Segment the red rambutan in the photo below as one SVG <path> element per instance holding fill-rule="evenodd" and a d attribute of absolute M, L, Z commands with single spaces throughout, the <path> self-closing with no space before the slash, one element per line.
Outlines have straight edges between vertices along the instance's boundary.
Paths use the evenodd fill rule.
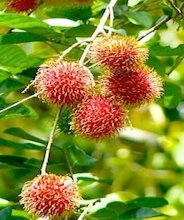
<path fill-rule="evenodd" d="M 101 90 L 104 90 L 105 94 L 110 95 L 114 100 L 118 101 L 126 107 L 139 107 L 144 104 L 149 103 L 155 99 L 160 97 L 163 91 L 162 79 L 161 78 L 154 70 L 144 65 L 141 65 L 137 67 L 134 67 L 131 71 L 127 72 L 128 71 L 122 72 L 113 72 L 108 75 L 102 76 L 100 80 L 99 81 L 99 86 L 104 88 Z"/>
<path fill-rule="evenodd" d="M 47 218 L 52 219 L 60 216 L 66 213 L 74 211 L 78 208 L 81 198 L 76 183 L 68 176 L 60 176 L 53 174 L 47 174 L 45 175 L 41 175 L 36 177 L 32 180 L 25 183 L 20 194 L 21 198 L 20 202 L 24 207 L 25 210 L 30 214 L 34 216 L 39 217 L 46 219 Z"/>
<path fill-rule="evenodd" d="M 118 105 L 113 102 L 109 98 L 99 95 L 95 95 L 91 97 L 90 97 L 82 102 L 82 104 L 80 104 L 76 110 L 73 115 L 72 124 L 72 129 L 78 134 L 85 137 L 93 139 L 101 139 L 112 136 L 121 128 L 125 125 L 126 118 L 127 112 Z"/>
<path fill-rule="evenodd" d="M 15 11 L 16 12 L 26 12 L 34 9 L 37 5 L 37 0 L 10 0 L 10 1 L 7 5 L 7 7 Z"/>
<path fill-rule="evenodd" d="M 76 62 L 61 61 L 52 62 L 47 64 L 47 65 L 40 68 L 34 82 L 36 90 L 40 95 L 41 99 L 56 105 L 60 106 L 67 105 L 69 106 L 77 104 L 82 101 L 83 98 L 91 92 L 94 85 L 93 75 L 90 72 L 85 66 L 81 66 Z"/>
<path fill-rule="evenodd" d="M 89 58 L 92 62 L 101 64 L 102 66 L 106 66 L 111 69 L 122 70 L 129 70 L 133 66 L 141 62 L 143 62 L 147 59 L 148 55 L 148 51 L 147 49 L 140 46 L 138 42 L 133 37 L 125 36 L 114 35 L 112 36 L 98 37 L 92 42 L 91 47 L 89 54 Z"/>

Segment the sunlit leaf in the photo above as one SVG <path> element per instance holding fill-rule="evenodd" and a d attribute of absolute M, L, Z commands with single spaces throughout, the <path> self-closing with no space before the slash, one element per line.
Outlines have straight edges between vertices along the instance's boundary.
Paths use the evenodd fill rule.
<path fill-rule="evenodd" d="M 50 27 L 47 24 L 40 20 L 36 18 L 31 17 L 21 14 L 9 13 L 5 13 L 0 15 L 0 25 L 2 26 L 6 26 L 10 28 L 16 28 L 23 29 L 37 27 L 37 28 L 46 27 L 44 28 Z"/>
<path fill-rule="evenodd" d="M 8 140 L 1 138 L 0 139 L 0 146 L 2 147 L 6 147 L 16 149 L 23 150 L 27 149 L 28 150 L 44 150 L 45 148 L 46 147 L 42 145 L 38 145 L 30 143 L 20 143 Z"/>
<path fill-rule="evenodd" d="M 45 143 L 47 142 L 41 139 L 31 135 L 23 130 L 23 129 L 16 127 L 11 127 L 13 128 L 9 128 L 4 131 L 4 133 L 12 135 L 23 139 L 28 140 L 39 143 L 43 144 L 47 144 Z"/>
<path fill-rule="evenodd" d="M 1 70 L 2 68 L 7 71 L 10 71 L 11 73 L 15 73 L 19 72 L 28 67 L 29 67 L 29 61 L 27 56 L 25 52 L 19 47 L 15 45 L 0 45 L 0 66 Z"/>

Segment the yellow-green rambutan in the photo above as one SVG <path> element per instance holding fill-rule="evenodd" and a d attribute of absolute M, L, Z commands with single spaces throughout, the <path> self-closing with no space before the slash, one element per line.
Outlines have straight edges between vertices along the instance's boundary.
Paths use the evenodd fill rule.
<path fill-rule="evenodd" d="M 132 37 L 128 36 L 113 35 L 111 36 L 102 36 L 98 37 L 92 42 L 88 57 L 92 61 L 90 62 L 96 63 L 114 70 L 128 70 L 132 68 L 132 66 L 136 65 L 136 64 L 145 62 L 148 56 L 148 49 L 144 47 L 142 47 L 138 41 Z"/>

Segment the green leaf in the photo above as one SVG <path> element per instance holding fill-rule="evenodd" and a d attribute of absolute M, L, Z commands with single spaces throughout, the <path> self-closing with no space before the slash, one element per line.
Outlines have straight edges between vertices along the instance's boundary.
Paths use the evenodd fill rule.
<path fill-rule="evenodd" d="M 91 214 L 87 219 L 94 220 L 98 219 L 103 220 L 113 220 L 118 219 L 118 214 L 117 216 L 116 210 L 114 210 L 110 208 L 106 208 L 108 207 L 101 209 Z"/>
<path fill-rule="evenodd" d="M 152 26 L 153 22 L 153 20 L 150 14 L 146 12 L 142 11 L 129 11 L 125 13 L 125 14 L 131 23 L 132 22 L 134 24 L 140 25 L 146 27 L 146 28 L 150 28 Z"/>
<path fill-rule="evenodd" d="M 2 70 L 0 70 L 0 83 L 9 78 L 11 75 L 9 72 Z"/>
<path fill-rule="evenodd" d="M 67 18 L 75 21 L 82 20 L 85 22 L 87 20 L 92 16 L 92 12 L 90 7 L 84 7 L 66 8 L 61 7 L 59 8 L 52 8 L 52 9 L 47 11 L 47 15 L 48 13 L 49 17 L 62 18 Z"/>
<path fill-rule="evenodd" d="M 17 149 L 22 150 L 38 150 L 38 151 L 46 149 L 44 148 L 46 147 L 42 145 L 38 145 L 30 143 L 19 143 L 12 141 L 1 138 L 0 139 L 0 146 L 5 147 Z"/>
<path fill-rule="evenodd" d="M 0 219 L 3 220 L 8 220 L 9 216 L 10 218 L 12 213 L 12 208 L 11 207 L 7 207 L 5 208 L 0 210 Z"/>
<path fill-rule="evenodd" d="M 27 218 L 26 217 L 18 216 L 17 216 L 11 216 L 11 219 L 7 219 L 10 220 L 31 220 Z"/>
<path fill-rule="evenodd" d="M 48 28 L 49 26 L 47 24 L 40 20 L 36 18 L 31 17 L 21 14 L 9 13 L 5 13 L 0 15 L 0 26 L 5 26 L 11 28 L 25 29 L 28 28 Z"/>
<path fill-rule="evenodd" d="M 146 0 L 128 0 L 128 5 L 129 7 L 133 7 L 137 5 L 138 4 L 142 3 Z"/>
<path fill-rule="evenodd" d="M 177 107 L 177 106 L 180 102 L 182 98 L 182 92 L 181 87 L 173 83 L 169 82 L 165 82 L 164 87 L 164 94 L 162 98 L 161 98 L 159 102 L 165 107 L 168 108 L 172 109 L 173 108 Z"/>
<path fill-rule="evenodd" d="M 45 145 L 47 142 L 41 139 L 31 135 L 23 130 L 23 129 L 16 127 L 11 127 L 13 128 L 9 128 L 4 131 L 4 133 L 12 135 L 23 139 L 28 140 L 35 142 L 40 143 Z"/>
<path fill-rule="evenodd" d="M 164 14 L 170 16 L 171 18 L 173 14 L 173 10 L 167 3 L 166 5 L 163 1 L 160 5 L 164 12 Z"/>
<path fill-rule="evenodd" d="M 30 218 L 26 212 L 25 211 L 13 209 L 12 211 L 12 215 L 10 220 L 30 220 Z"/>
<path fill-rule="evenodd" d="M 77 173 L 79 174 L 75 174 L 75 177 L 79 180 L 85 181 L 88 182 L 97 182 L 106 184 L 111 185 L 112 185 L 113 181 L 113 179 L 100 179 L 96 177 L 95 178 L 92 174 L 88 173 Z"/>
<path fill-rule="evenodd" d="M 31 107 L 25 106 L 21 104 L 17 106 L 2 113 L 0 113 L 0 118 L 6 119 L 18 117 L 29 117 L 36 118 L 38 117 L 37 114 Z M 3 109 L 11 105 L 12 104 L 8 104 L 3 100 L 5 99 L 0 98 L 0 109 Z"/>
<path fill-rule="evenodd" d="M 135 199 L 127 202 L 126 204 L 127 206 L 135 208 L 136 207 L 143 207 L 154 208 L 161 207 L 168 204 L 167 200 L 163 199 L 165 198 L 155 197 L 141 197 L 136 199 Z"/>
<path fill-rule="evenodd" d="M 64 107 L 60 115 L 59 121 L 58 122 L 58 126 L 61 132 L 63 132 L 67 134 L 72 133 L 72 131 L 70 127 L 71 127 L 70 124 L 72 116 L 72 110 L 70 108 L 66 107 Z"/>
<path fill-rule="evenodd" d="M 70 146 L 66 149 L 67 151 L 67 153 L 69 158 L 73 165 L 74 166 L 89 166 L 93 165 L 96 161 L 97 160 L 92 157 L 86 154 L 87 153 L 78 147 L 76 146 Z"/>
<path fill-rule="evenodd" d="M 42 163 L 42 160 L 40 160 L 33 158 L 29 158 L 31 159 L 26 159 L 28 160 L 24 161 L 24 165 L 26 165 L 36 168 L 40 168 Z M 49 166 L 52 164 L 48 164 Z"/>
<path fill-rule="evenodd" d="M 22 83 L 21 83 L 14 79 L 9 78 L 0 83 L 0 94 L 3 94 L 9 92 L 14 91 L 18 89 L 23 88 L 25 85 Z"/>
<path fill-rule="evenodd" d="M 0 162 L 3 163 L 13 166 L 21 168 L 33 168 L 31 169 L 36 168 L 30 164 L 26 164 L 27 158 L 18 156 L 8 155 L 0 155 Z"/>
<path fill-rule="evenodd" d="M 16 73 L 20 72 L 25 69 L 29 67 L 29 60 L 26 54 L 19 46 L 13 45 L 0 45 L 0 69 L 2 69 L 8 71 L 12 73 Z"/>
<path fill-rule="evenodd" d="M 116 210 L 116 212 L 120 215 L 121 214 L 128 209 L 127 203 L 126 205 L 125 203 L 118 201 L 113 201 L 115 202 L 111 202 L 107 204 L 107 207 L 113 209 L 111 210 Z"/>
<path fill-rule="evenodd" d="M 79 25 L 81 26 L 74 27 L 66 31 L 65 32 L 65 37 L 90 37 L 94 31 L 96 27 L 92 25 Z"/>
<path fill-rule="evenodd" d="M 142 207 L 144 208 L 140 208 L 132 210 L 126 212 L 119 216 L 118 220 L 142 220 L 148 218 L 163 216 L 165 215 L 157 211 L 150 208 L 148 208 Z"/>
<path fill-rule="evenodd" d="M 150 44 L 149 47 L 150 54 L 154 56 L 183 56 L 184 54 L 184 44 L 180 44 L 179 46 L 175 48 L 171 48 L 170 46 L 162 46 L 158 43 L 152 43 L 154 44 Z"/>
<path fill-rule="evenodd" d="M 164 76 L 165 76 L 165 70 L 164 66 L 158 58 L 154 56 L 149 56 L 149 58 L 147 62 L 147 66 L 148 65 L 156 70 L 159 74 L 159 75 Z"/>
<path fill-rule="evenodd" d="M 2 35 L 0 37 L 0 43 L 3 44 L 15 44 L 27 42 L 42 41 L 46 41 L 47 39 L 45 37 L 37 35 L 32 33 L 22 32 L 18 32 L 14 33 L 13 31 L 13 33 Z"/>

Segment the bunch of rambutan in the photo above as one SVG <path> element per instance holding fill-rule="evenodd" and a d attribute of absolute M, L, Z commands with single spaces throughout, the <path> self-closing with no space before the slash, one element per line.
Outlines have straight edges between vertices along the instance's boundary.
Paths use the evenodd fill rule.
<path fill-rule="evenodd" d="M 145 104 L 147 104 L 160 97 L 163 91 L 162 81 L 160 76 L 152 69 L 145 64 L 145 62 L 148 57 L 148 50 L 132 37 L 115 35 L 111 36 L 98 36 L 91 44 L 91 48 L 88 57 L 92 63 L 95 63 L 103 67 L 104 73 L 99 78 L 97 87 L 99 88 L 100 94 L 89 97 L 79 105 L 73 116 L 72 127 L 77 133 L 83 136 L 95 139 L 101 139 L 112 136 L 118 132 L 122 127 L 126 125 L 127 110 L 134 107 L 140 107 Z"/>
<path fill-rule="evenodd" d="M 62 61 L 53 61 L 46 64 L 40 68 L 34 82 L 35 87 L 41 99 L 52 104 L 55 104 L 60 107 L 66 105 L 73 108 L 71 124 L 71 129 L 78 135 L 98 140 L 113 136 L 123 127 L 126 126 L 127 117 L 127 113 L 130 108 L 137 107 L 147 104 L 160 97 L 163 91 L 162 82 L 161 77 L 152 69 L 145 64 L 148 54 L 148 50 L 132 37 L 114 35 L 112 36 L 99 36 L 91 43 L 91 47 L 88 56 L 90 61 L 103 67 L 104 72 L 99 78 L 97 85 L 100 92 L 97 92 L 93 76 L 90 71 L 86 66 L 81 65 L 77 62 L 61 60 Z"/>
<path fill-rule="evenodd" d="M 113 36 L 99 36 L 92 42 L 88 57 L 90 61 L 103 67 L 104 73 L 100 76 L 96 88 L 94 79 L 89 69 L 85 66 L 75 61 L 60 60 L 48 62 L 39 68 L 38 73 L 34 81 L 34 86 L 37 93 L 42 100 L 60 108 L 66 106 L 73 110 L 71 123 L 71 127 L 77 135 L 83 136 L 91 139 L 100 140 L 105 138 L 114 136 L 121 128 L 126 126 L 128 108 L 139 107 L 160 97 L 163 91 L 162 82 L 161 77 L 152 69 L 144 64 L 148 56 L 148 50 L 140 45 L 133 37 Z M 24 184 L 21 195 L 21 203 L 26 211 L 32 215 L 38 217 L 45 219 L 54 219 L 74 211 L 79 207 L 81 198 L 76 184 L 69 176 L 58 176 L 54 174 L 43 174 Z"/>

